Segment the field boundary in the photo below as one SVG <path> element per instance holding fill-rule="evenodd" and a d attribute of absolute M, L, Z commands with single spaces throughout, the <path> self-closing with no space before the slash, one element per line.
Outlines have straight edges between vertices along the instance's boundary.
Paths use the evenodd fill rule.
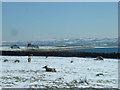
<path fill-rule="evenodd" d="M 55 50 L 49 51 L 43 51 L 31 50 L 28 50 L 24 51 L 0 51 L 1 52 L 3 53 L 0 55 L 4 55 L 19 56 L 29 56 L 31 54 L 34 56 L 53 56 L 68 57 L 94 57 L 101 56 L 105 58 L 120 58 L 120 53 L 114 53 L 116 52 L 112 53 L 101 53 L 87 52 L 82 52 L 68 51 L 53 51 Z"/>

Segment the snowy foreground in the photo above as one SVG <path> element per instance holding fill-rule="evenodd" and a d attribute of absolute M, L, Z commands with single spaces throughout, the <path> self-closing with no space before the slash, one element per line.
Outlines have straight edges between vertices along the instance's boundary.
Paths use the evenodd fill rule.
<path fill-rule="evenodd" d="M 100 61 L 94 60 L 96 58 L 88 58 L 70 57 L 48 57 L 48 58 L 37 56 L 33 56 L 32 58 L 32 62 L 27 62 L 27 56 L 1 56 L 2 66 L 2 74 L 0 77 L 2 85 L 0 85 L 4 88 L 77 88 L 117 88 L 118 86 L 118 60 L 116 59 L 104 59 L 104 61 Z M 48 67 L 56 68 L 57 72 L 46 72 L 42 67 L 46 66 L 44 65 L 48 65 Z M 21 61 L 18 63 L 13 62 L 17 59 L 18 59 Z M 4 59 L 8 59 L 8 61 L 7 62 L 3 62 Z M 70 62 L 73 61 L 73 63 Z"/>

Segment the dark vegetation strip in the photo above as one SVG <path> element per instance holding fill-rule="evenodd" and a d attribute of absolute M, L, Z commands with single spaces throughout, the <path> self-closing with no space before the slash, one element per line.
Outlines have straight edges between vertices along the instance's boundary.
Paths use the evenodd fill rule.
<path fill-rule="evenodd" d="M 94 57 L 101 56 L 105 58 L 120 58 L 120 53 L 100 53 L 86 52 L 82 52 L 68 51 L 39 51 L 27 50 L 25 51 L 2 51 L 2 55 L 6 55 L 21 56 L 27 56 L 31 54 L 33 54 L 33 56 L 55 56 L 70 57 Z"/>

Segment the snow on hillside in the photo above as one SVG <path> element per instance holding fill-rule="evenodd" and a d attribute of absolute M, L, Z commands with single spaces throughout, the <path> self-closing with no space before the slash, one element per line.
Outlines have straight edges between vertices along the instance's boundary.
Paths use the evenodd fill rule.
<path fill-rule="evenodd" d="M 64 47 L 60 46 L 40 46 L 39 45 L 39 50 L 45 50 L 43 49 L 48 50 L 59 50 L 70 49 L 81 48 L 83 47 L 66 47 L 62 46 Z M 0 50 L 10 51 L 23 50 L 27 50 L 30 49 L 24 46 L 20 46 L 20 49 L 13 49 L 7 46 L 3 46 L 5 47 L 0 47 Z M 37 48 L 32 48 L 37 50 L 38 50 Z"/>
<path fill-rule="evenodd" d="M 6 46 L 9 45 L 10 46 L 16 44 L 20 46 L 25 46 L 29 43 L 31 43 L 35 45 L 44 46 L 117 46 L 118 44 L 118 38 L 74 38 L 70 39 L 66 38 L 64 39 L 50 39 L 46 40 L 34 41 L 2 41 L 2 45 Z"/>
<path fill-rule="evenodd" d="M 105 59 L 104 61 L 100 61 L 94 60 L 96 58 L 88 58 L 70 57 L 50 57 L 46 58 L 42 56 L 43 57 L 37 56 L 33 56 L 32 58 L 32 62 L 27 62 L 27 56 L 1 56 L 2 66 L 2 76 L 0 77 L 2 84 L 1 86 L 3 87 L 12 88 L 30 88 L 28 87 L 35 88 L 49 88 L 53 87 L 58 88 L 76 88 L 74 87 L 81 88 L 87 88 L 91 87 L 96 88 L 117 88 L 118 84 L 118 60 L 116 59 Z M 44 72 L 46 71 L 42 68 L 46 65 L 48 65 L 48 67 L 56 68 L 57 72 Z M 20 63 L 17 63 L 13 62 L 17 59 L 21 60 L 20 61 Z M 8 62 L 4 62 L 2 61 L 6 59 L 8 59 Z M 73 63 L 69 63 L 72 61 L 73 61 Z"/>

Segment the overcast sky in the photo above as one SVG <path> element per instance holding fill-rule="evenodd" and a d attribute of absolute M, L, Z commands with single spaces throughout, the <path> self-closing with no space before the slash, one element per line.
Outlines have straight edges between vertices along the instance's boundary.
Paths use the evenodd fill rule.
<path fill-rule="evenodd" d="M 118 35 L 118 24 L 117 26 L 118 20 L 118 7 L 117 2 L 17 2 L 3 2 L 2 7 L 2 30 L 3 40 L 6 41 L 26 40 L 40 40 L 54 38 L 60 39 L 61 38 L 87 38 L 92 37 L 90 38 L 101 37 L 117 37 Z"/>

